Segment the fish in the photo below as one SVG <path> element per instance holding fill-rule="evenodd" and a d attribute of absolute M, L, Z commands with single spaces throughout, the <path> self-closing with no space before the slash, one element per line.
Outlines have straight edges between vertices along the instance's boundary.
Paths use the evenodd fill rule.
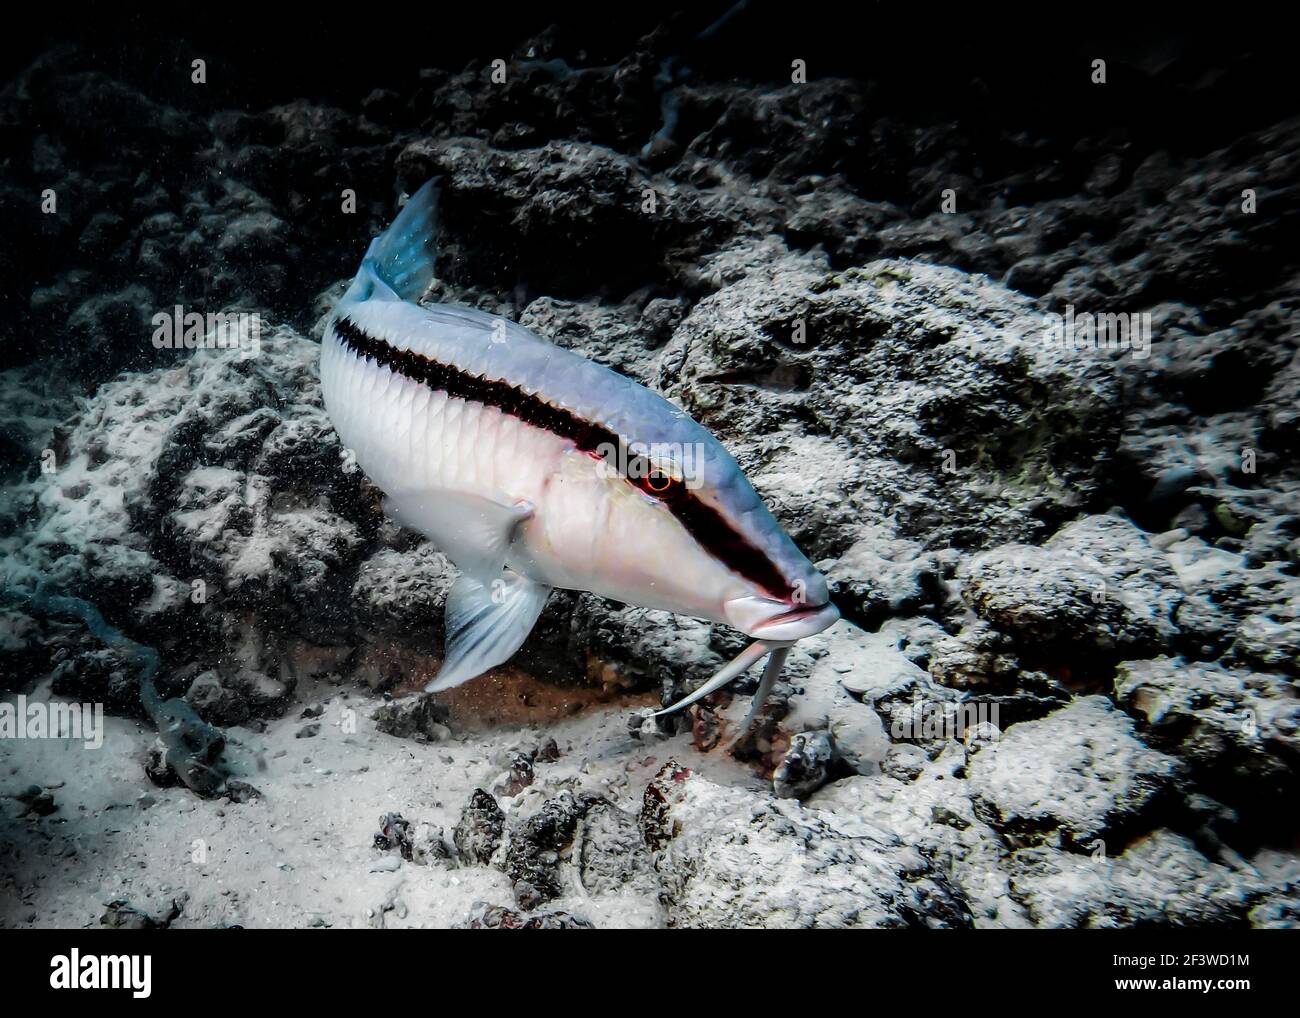
<path fill-rule="evenodd" d="M 439 191 L 436 178 L 414 192 L 386 230 L 371 241 L 352 282 L 324 323 L 319 369 L 324 403 L 341 443 L 385 497 L 386 513 L 429 539 L 459 570 L 445 605 L 445 659 L 426 691 L 436 692 L 460 685 L 507 661 L 525 642 L 553 590 L 588 591 L 608 599 L 735 627 L 753 641 L 710 679 L 654 716 L 681 711 L 769 658 L 740 734 L 747 733 L 797 641 L 824 631 L 840 617 L 824 578 L 777 522 L 733 457 L 709 431 L 665 397 L 611 369 L 554 344 L 506 318 L 453 304 L 420 304 L 435 276 Z"/>

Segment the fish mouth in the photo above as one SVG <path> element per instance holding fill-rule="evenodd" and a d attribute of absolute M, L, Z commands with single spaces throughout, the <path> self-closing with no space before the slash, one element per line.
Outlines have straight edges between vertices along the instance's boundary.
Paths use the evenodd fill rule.
<path fill-rule="evenodd" d="M 819 606 L 802 606 L 772 617 L 750 630 L 749 635 L 765 641 L 795 641 L 824 631 L 840 618 L 840 612 L 834 604 L 829 602 Z"/>
<path fill-rule="evenodd" d="M 825 630 L 841 616 L 835 604 L 828 602 L 818 605 L 792 605 L 788 602 L 755 597 L 742 597 L 727 602 L 723 608 L 728 622 L 752 637 L 767 642 L 783 642 L 799 640 Z"/>

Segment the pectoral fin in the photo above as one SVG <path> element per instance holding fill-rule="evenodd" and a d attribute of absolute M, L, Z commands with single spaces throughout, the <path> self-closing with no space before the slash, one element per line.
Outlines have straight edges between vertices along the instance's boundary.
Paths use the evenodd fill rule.
<path fill-rule="evenodd" d="M 507 570 L 486 583 L 466 574 L 459 577 L 449 594 L 446 607 L 446 649 L 444 663 L 437 677 L 425 689 L 430 693 L 457 686 L 506 661 L 516 652 L 532 629 L 552 589 Z"/>
<path fill-rule="evenodd" d="M 503 568 L 509 547 L 522 523 L 531 517 L 534 507 L 526 501 L 512 501 L 504 496 L 492 499 L 470 494 L 412 489 L 389 493 L 385 500 L 385 510 L 401 524 L 424 534 L 464 572 L 483 577 L 495 577 Z"/>

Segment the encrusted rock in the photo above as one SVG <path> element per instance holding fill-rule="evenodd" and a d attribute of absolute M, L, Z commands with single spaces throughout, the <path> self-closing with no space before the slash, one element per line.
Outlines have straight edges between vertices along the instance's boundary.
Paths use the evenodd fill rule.
<path fill-rule="evenodd" d="M 1300 793 L 1296 775 L 1300 765 L 1300 700 L 1293 685 L 1283 677 L 1164 658 L 1123 663 L 1117 673 L 1115 694 L 1120 705 L 1138 719 L 1145 737 L 1160 748 L 1191 763 L 1197 783 L 1213 795 L 1252 808 L 1258 821 L 1274 827 L 1279 811 L 1294 812 Z"/>
<path fill-rule="evenodd" d="M 579 822 L 599 799 L 593 796 L 575 794 L 566 789 L 555 797 L 545 801 L 536 813 L 517 824 L 512 822 L 507 842 L 504 866 L 519 904 L 528 910 L 557 896 L 562 892 L 561 855 L 570 851 Z"/>
<path fill-rule="evenodd" d="M 490 861 L 501 840 L 505 824 L 505 816 L 493 796 L 481 789 L 475 789 L 453 833 L 453 841 L 459 856 L 465 862 L 471 864 L 485 864 Z"/>
<path fill-rule="evenodd" d="M 1094 652 L 1109 654 L 1168 645 L 1177 633 L 1173 617 L 1183 595 L 1175 570 L 1163 554 L 1149 545 L 1134 525 L 1118 516 L 1093 516 L 1068 525 L 1041 547 L 1019 544 L 1002 546 L 974 557 L 963 569 L 963 595 L 980 616 L 1026 643 L 1077 645 Z"/>
<path fill-rule="evenodd" d="M 660 886 L 636 816 L 602 800 L 588 808 L 579 827 L 575 857 L 582 886 L 588 894 L 614 894 L 632 890 L 648 896 L 657 895 Z"/>
<path fill-rule="evenodd" d="M 1051 928 L 1120 928 L 1136 926 L 1244 926 L 1253 903 L 1263 891 L 1264 881 L 1206 859 L 1186 837 L 1160 828 L 1125 847 L 1117 857 L 1111 857 L 1103 845 L 1089 855 L 1062 851 L 1049 847 L 1027 848 L 1015 853 L 1010 864 L 1011 893 L 1024 905 L 1035 926 Z"/>
<path fill-rule="evenodd" d="M 401 738 L 414 738 L 433 742 L 442 741 L 450 736 L 450 730 L 446 723 L 449 717 L 448 709 L 425 694 L 417 694 L 412 696 L 402 697 L 383 704 L 375 712 L 374 718 L 376 730 Z"/>
<path fill-rule="evenodd" d="M 480 903 L 460 927 L 467 929 L 593 929 L 593 924 L 587 920 L 563 911 L 539 912 L 525 915 L 505 907 Z"/>
<path fill-rule="evenodd" d="M 969 782 L 981 814 L 991 826 L 1016 839 L 1030 842 L 1057 837 L 1066 843 L 1085 847 L 1115 831 L 1131 831 L 1162 795 L 1170 791 L 1181 770 L 1178 760 L 1146 747 L 1135 735 L 1133 721 L 1100 695 L 1082 698 L 1041 720 L 1024 722 L 1009 728 L 1000 739 L 974 756 L 969 766 Z"/>
<path fill-rule="evenodd" d="M 791 741 L 790 747 L 782 758 L 773 775 L 773 789 L 779 798 L 801 798 L 816 790 L 828 780 L 835 755 L 835 742 L 826 731 L 798 733 Z"/>
<path fill-rule="evenodd" d="M 647 788 L 640 823 L 654 852 L 670 924 L 694 928 L 747 928 L 966 926 L 972 921 L 964 899 L 925 855 L 876 826 L 742 789 L 722 787 L 669 762 Z"/>

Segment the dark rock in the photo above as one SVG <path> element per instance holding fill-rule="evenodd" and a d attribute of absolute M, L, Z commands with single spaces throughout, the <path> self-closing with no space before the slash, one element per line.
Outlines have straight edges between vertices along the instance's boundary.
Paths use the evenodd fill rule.
<path fill-rule="evenodd" d="M 423 694 L 400 698 L 384 704 L 376 710 L 374 717 L 376 730 L 401 738 L 415 738 L 439 742 L 450 734 L 447 724 L 449 713 L 446 707 Z"/>
<path fill-rule="evenodd" d="M 1069 524 L 1042 546 L 1006 545 L 974 557 L 963 571 L 963 595 L 982 618 L 1013 634 L 1024 643 L 1076 647 L 1093 654 L 1116 654 L 1167 646 L 1179 632 L 1173 618 L 1184 596 L 1175 571 L 1164 555 L 1150 546 L 1134 525 L 1118 516 L 1095 516 Z"/>
<path fill-rule="evenodd" d="M 167 929 L 175 919 L 181 915 L 183 907 L 183 899 L 173 899 L 166 913 L 160 916 L 154 916 L 136 907 L 124 899 L 116 899 L 107 903 L 106 911 L 100 916 L 100 925 L 115 929 L 148 930 Z"/>
<path fill-rule="evenodd" d="M 385 851 L 398 850 L 404 859 L 411 860 L 411 848 L 410 825 L 400 814 L 386 813 L 379 818 L 379 831 L 374 837 L 374 846 Z"/>
<path fill-rule="evenodd" d="M 773 775 L 773 788 L 778 798 L 803 798 L 822 786 L 828 779 L 835 756 L 835 743 L 828 732 L 819 731 L 801 733 L 795 736 Z"/>
<path fill-rule="evenodd" d="M 453 834 L 454 845 L 462 861 L 471 864 L 488 864 L 501 841 L 505 823 L 505 817 L 494 797 L 481 789 L 476 789 L 463 812 Z"/>
<path fill-rule="evenodd" d="M 1293 685 L 1280 676 L 1235 670 L 1164 657 L 1151 660 L 1126 662 L 1118 668 L 1115 686 L 1116 701 L 1139 721 L 1139 728 L 1152 744 L 1190 763 L 1195 783 L 1211 795 L 1250 812 L 1252 825 L 1279 832 L 1291 829 L 1287 817 L 1300 805 L 1300 786 L 1295 778 L 1300 765 L 1300 703 Z"/>
<path fill-rule="evenodd" d="M 569 851 L 579 822 L 599 799 L 593 796 L 575 795 L 567 790 L 546 801 L 537 812 L 510 830 L 504 862 L 505 872 L 512 882 L 517 902 L 527 910 L 558 896 L 562 889 L 560 868 L 561 853 Z"/>
<path fill-rule="evenodd" d="M 562 911 L 540 912 L 526 916 L 505 907 L 480 904 L 461 927 L 468 929 L 593 929 L 593 924 L 584 919 Z"/>
<path fill-rule="evenodd" d="M 59 808 L 52 793 L 40 787 L 34 785 L 12 796 L 26 807 L 25 812 L 31 816 L 44 817 L 52 814 Z"/>
<path fill-rule="evenodd" d="M 518 795 L 522 790 L 533 784 L 534 778 L 533 761 L 528 755 L 517 754 L 512 758 L 510 767 L 501 785 L 497 790 L 500 795 L 511 796 Z"/>

